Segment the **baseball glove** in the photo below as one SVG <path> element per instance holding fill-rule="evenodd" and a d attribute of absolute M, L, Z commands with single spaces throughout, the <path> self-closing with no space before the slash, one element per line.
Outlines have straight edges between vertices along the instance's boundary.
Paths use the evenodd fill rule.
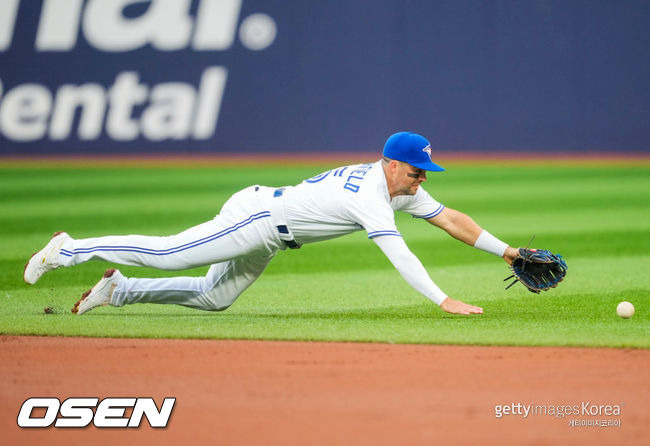
<path fill-rule="evenodd" d="M 540 250 L 523 248 L 519 248 L 519 256 L 512 262 L 511 269 L 514 274 L 503 280 L 505 281 L 514 278 L 513 282 L 506 287 L 507 290 L 517 282 L 521 282 L 530 291 L 538 294 L 541 292 L 557 286 L 565 277 L 568 268 L 564 259 L 558 254 L 554 254 L 548 250 Z"/>

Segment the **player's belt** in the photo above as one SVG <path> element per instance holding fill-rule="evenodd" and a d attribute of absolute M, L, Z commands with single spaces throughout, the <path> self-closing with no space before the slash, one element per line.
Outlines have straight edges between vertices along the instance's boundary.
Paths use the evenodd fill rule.
<path fill-rule="evenodd" d="M 274 200 L 273 201 L 273 207 L 271 212 L 273 220 L 281 239 L 285 244 L 285 245 L 291 249 L 297 249 L 301 247 L 300 243 L 296 242 L 286 223 L 286 219 L 284 213 L 283 196 L 284 192 L 284 188 L 278 188 L 273 193 Z"/>

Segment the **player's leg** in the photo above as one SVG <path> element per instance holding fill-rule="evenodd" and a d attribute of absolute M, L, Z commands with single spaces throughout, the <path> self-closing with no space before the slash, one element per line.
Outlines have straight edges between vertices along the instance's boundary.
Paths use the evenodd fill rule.
<path fill-rule="evenodd" d="M 71 266 L 91 260 L 101 260 L 126 265 L 151 267 L 164 270 L 180 270 L 217 263 L 253 252 L 258 250 L 265 231 L 260 231 L 258 220 L 265 219 L 270 220 L 270 213 L 267 211 L 241 217 L 237 222 L 218 216 L 212 220 L 188 229 L 178 234 L 164 237 L 135 235 L 102 237 L 77 240 L 69 239 L 63 245 L 60 252 L 60 261 L 63 266 Z"/>
<path fill-rule="evenodd" d="M 56 235 L 45 248 L 33 256 L 26 266 L 24 278 L 29 283 L 34 283 L 46 272 L 61 266 L 71 266 L 91 260 L 102 260 L 125 265 L 144 266 L 167 270 L 179 270 L 218 263 L 244 255 L 267 255 L 277 249 L 281 242 L 271 220 L 271 215 L 265 203 L 261 202 L 254 189 L 249 188 L 236 194 L 225 204 L 220 213 L 212 220 L 194 227 L 175 235 L 162 237 L 136 235 L 100 237 L 76 240 L 64 233 Z"/>
<path fill-rule="evenodd" d="M 183 277 L 150 279 L 126 278 L 118 271 L 108 270 L 110 283 L 106 282 L 106 276 L 96 285 L 97 293 L 93 292 L 94 288 L 85 294 L 72 310 L 78 309 L 79 315 L 99 305 L 123 306 L 127 304 L 144 303 L 176 304 L 198 309 L 215 311 L 227 309 L 246 288 L 250 286 L 262 273 L 275 254 L 264 256 L 247 256 L 212 265 L 205 277 Z"/>

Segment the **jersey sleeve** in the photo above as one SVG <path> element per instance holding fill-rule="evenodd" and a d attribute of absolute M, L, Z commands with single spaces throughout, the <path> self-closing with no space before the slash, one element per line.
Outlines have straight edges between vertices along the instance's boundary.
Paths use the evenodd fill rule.
<path fill-rule="evenodd" d="M 366 199 L 359 195 L 355 200 L 350 200 L 348 204 L 348 212 L 351 219 L 365 229 L 370 239 L 384 235 L 401 237 L 400 233 L 397 229 L 395 224 L 394 211 L 387 203 L 380 200 Z"/>
<path fill-rule="evenodd" d="M 444 210 L 445 206 L 440 203 L 421 187 L 419 187 L 416 194 L 413 196 L 398 196 L 393 199 L 393 209 L 405 212 L 411 214 L 413 217 L 427 219 L 435 217 Z"/>
<path fill-rule="evenodd" d="M 439 305 L 447 298 L 446 294 L 431 280 L 424 267 L 414 254 L 410 251 L 402 239 L 396 239 L 392 237 L 380 237 L 373 240 L 380 248 L 387 257 L 404 278 L 411 286 L 433 302 Z"/>

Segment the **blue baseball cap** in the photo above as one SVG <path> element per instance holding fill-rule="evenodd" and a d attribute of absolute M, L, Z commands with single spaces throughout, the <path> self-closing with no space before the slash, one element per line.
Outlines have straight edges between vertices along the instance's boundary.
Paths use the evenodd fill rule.
<path fill-rule="evenodd" d="M 435 172 L 444 171 L 445 169 L 431 161 L 431 149 L 429 141 L 421 135 L 410 132 L 400 132 L 392 135 L 386 141 L 383 151 L 383 156 L 387 158 L 404 162 L 421 169 Z"/>

